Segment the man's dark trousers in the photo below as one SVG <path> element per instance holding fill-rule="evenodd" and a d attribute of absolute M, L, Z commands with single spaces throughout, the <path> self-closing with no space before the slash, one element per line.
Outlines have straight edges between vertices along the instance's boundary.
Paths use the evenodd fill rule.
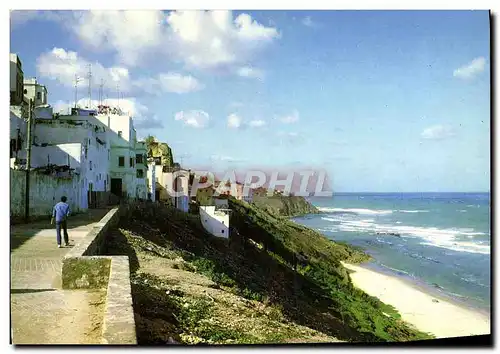
<path fill-rule="evenodd" d="M 61 228 L 63 229 L 65 245 L 69 243 L 69 238 L 67 230 L 67 223 L 64 219 L 64 221 L 60 221 L 56 222 L 56 226 L 57 242 L 58 245 L 61 245 Z"/>

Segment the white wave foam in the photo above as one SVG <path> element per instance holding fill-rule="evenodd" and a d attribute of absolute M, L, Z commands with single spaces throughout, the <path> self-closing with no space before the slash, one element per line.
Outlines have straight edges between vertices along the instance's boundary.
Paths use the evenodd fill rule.
<path fill-rule="evenodd" d="M 374 210 L 370 209 L 350 208 L 338 208 L 320 207 L 319 210 L 325 212 L 349 213 L 365 215 L 385 215 L 390 214 L 394 211 L 390 210 Z"/>
<path fill-rule="evenodd" d="M 403 213 L 426 213 L 431 211 L 428 210 L 398 210 L 398 212 Z"/>
<path fill-rule="evenodd" d="M 470 242 L 457 242 L 443 241 L 441 242 L 422 242 L 421 245 L 426 245 L 443 248 L 460 252 L 476 253 L 483 254 L 490 254 L 490 246 L 482 245 Z"/>
<path fill-rule="evenodd" d="M 453 228 L 441 229 L 434 227 L 421 227 L 400 225 L 401 222 L 397 222 L 397 225 L 392 225 L 376 224 L 373 219 L 356 220 L 331 217 L 322 217 L 323 220 L 337 223 L 325 228 L 332 232 L 378 233 L 387 234 L 397 234 L 404 238 L 419 238 L 423 240 L 421 244 L 444 248 L 457 251 L 486 254 L 490 254 L 490 246 L 473 242 L 459 240 L 460 237 L 467 237 L 472 240 L 475 236 L 486 235 L 484 232 L 477 232 L 472 228 Z"/>

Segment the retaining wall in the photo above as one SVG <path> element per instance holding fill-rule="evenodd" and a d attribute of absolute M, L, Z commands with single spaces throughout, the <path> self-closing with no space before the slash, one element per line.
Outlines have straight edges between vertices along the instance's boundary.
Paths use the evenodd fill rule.
<path fill-rule="evenodd" d="M 106 304 L 102 333 L 102 344 L 137 344 L 130 278 L 129 261 L 128 256 L 99 256 L 105 251 L 106 243 L 106 236 L 110 228 L 117 224 L 119 219 L 119 209 L 117 206 L 107 213 L 94 227 L 81 242 L 76 245 L 63 259 L 62 274 L 62 284 L 64 289 L 107 289 Z"/>

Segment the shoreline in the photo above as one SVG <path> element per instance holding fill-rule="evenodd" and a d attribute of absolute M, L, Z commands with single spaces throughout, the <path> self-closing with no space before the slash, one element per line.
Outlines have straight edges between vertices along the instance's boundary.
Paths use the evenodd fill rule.
<path fill-rule="evenodd" d="M 482 307 L 472 299 L 462 295 L 452 293 L 436 284 L 431 284 L 422 279 L 413 277 L 403 273 L 401 273 L 376 262 L 373 258 L 372 260 L 362 264 L 357 264 L 363 268 L 398 279 L 406 284 L 440 300 L 445 301 L 462 308 L 467 308 L 472 311 L 480 313 L 487 317 L 491 317 L 491 307 Z"/>
<path fill-rule="evenodd" d="M 404 321 L 421 331 L 433 334 L 437 338 L 445 338 L 485 334 L 491 334 L 491 315 L 464 303 L 459 303 L 445 294 L 441 294 L 437 290 L 426 289 L 425 286 L 406 279 L 402 279 L 395 275 L 389 275 L 384 272 L 372 269 L 366 265 L 356 265 L 342 262 L 343 266 L 349 270 L 351 280 L 354 286 L 377 298 L 381 301 L 395 307 Z"/>

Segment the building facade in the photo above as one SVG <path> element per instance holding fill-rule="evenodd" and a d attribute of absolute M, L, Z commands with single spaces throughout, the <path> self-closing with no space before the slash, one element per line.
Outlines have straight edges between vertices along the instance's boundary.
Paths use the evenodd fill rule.
<path fill-rule="evenodd" d="M 23 82 L 24 89 L 23 93 L 27 100 L 32 99 L 35 106 L 40 106 L 47 105 L 48 95 L 46 87 L 43 85 L 39 84 L 36 78 L 26 78 Z"/>
<path fill-rule="evenodd" d="M 138 166 L 136 166 L 137 156 L 145 153 L 145 145 L 141 144 L 137 145 L 137 139 L 132 117 L 124 114 L 118 109 L 104 109 L 100 107 L 99 113 L 94 117 L 107 126 L 108 139 L 110 143 L 110 163 L 109 167 L 110 175 L 110 192 L 120 197 L 147 199 L 147 189 L 146 178 L 138 178 L 138 170 L 145 171 L 147 166 L 144 163 L 144 156 Z M 138 147 L 138 153 L 135 151 Z"/>
<path fill-rule="evenodd" d="M 17 54 L 10 53 L 10 105 L 21 105 L 23 101 L 23 88 L 24 76 L 22 68 L 22 64 L 20 59 Z"/>

